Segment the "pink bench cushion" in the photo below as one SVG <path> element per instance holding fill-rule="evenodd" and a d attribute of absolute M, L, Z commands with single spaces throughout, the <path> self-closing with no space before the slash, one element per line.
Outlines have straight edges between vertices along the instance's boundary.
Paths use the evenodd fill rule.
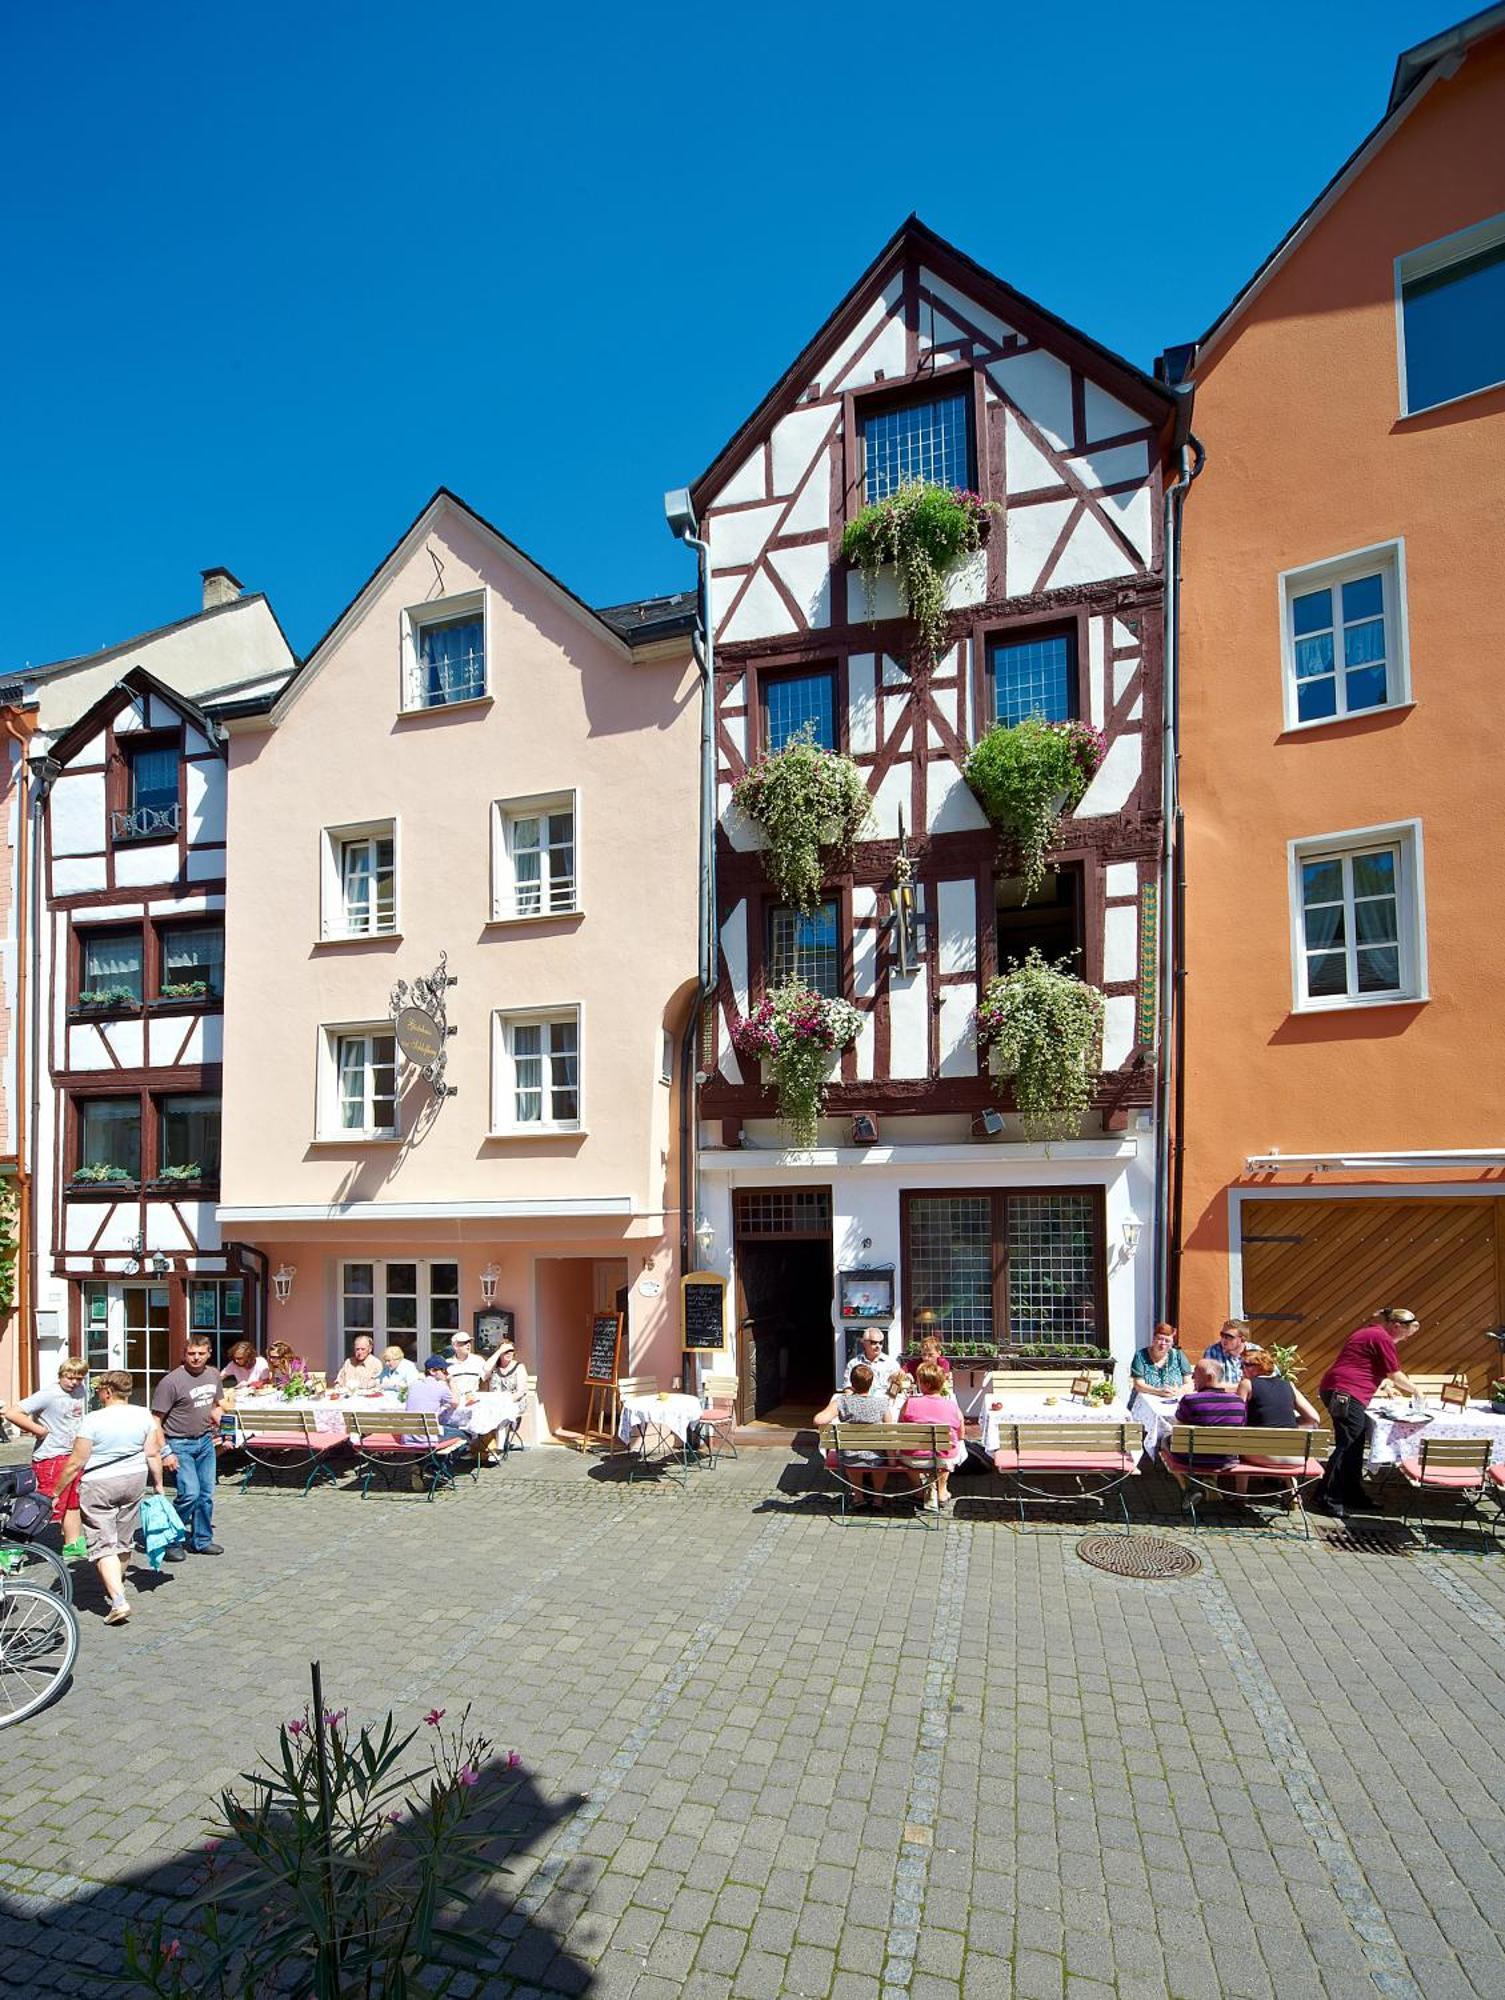
<path fill-rule="evenodd" d="M 467 1439 L 456 1437 L 443 1439 L 432 1447 L 426 1443 L 411 1443 L 405 1435 L 367 1434 L 361 1438 L 362 1448 L 369 1452 L 392 1455 L 425 1455 L 432 1450 L 441 1456 L 465 1447 Z"/>
<path fill-rule="evenodd" d="M 998 1471 L 1025 1471 L 1070 1474 L 1077 1471 L 1134 1472 L 1138 1461 L 1132 1455 L 1111 1451 L 1076 1452 L 1068 1454 L 1032 1450 L 1020 1452 L 1002 1450 L 994 1453 L 993 1464 Z"/>
<path fill-rule="evenodd" d="M 245 1446 L 263 1449 L 282 1449 L 327 1451 L 347 1441 L 346 1432 L 342 1429 L 337 1432 L 315 1433 L 306 1438 L 284 1434 L 247 1434 L 242 1441 Z"/>
<path fill-rule="evenodd" d="M 1398 1462 L 1403 1475 L 1414 1485 L 1447 1490 L 1476 1490 L 1483 1484 L 1483 1475 L 1468 1467 L 1435 1467 L 1424 1476 L 1420 1457 L 1404 1457 Z M 1497 1469 L 1491 1467 L 1491 1474 Z"/>

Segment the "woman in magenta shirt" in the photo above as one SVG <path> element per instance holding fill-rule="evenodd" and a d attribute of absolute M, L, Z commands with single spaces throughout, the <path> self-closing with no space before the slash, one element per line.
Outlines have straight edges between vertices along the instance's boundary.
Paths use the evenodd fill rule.
<path fill-rule="evenodd" d="M 948 1488 L 950 1471 L 961 1462 L 964 1452 L 963 1438 L 964 1418 L 954 1396 L 948 1392 L 947 1376 L 933 1361 L 922 1361 L 915 1372 L 918 1393 L 906 1399 L 899 1421 L 949 1426 L 953 1446 L 949 1457 L 940 1464 L 934 1489 L 926 1500 L 926 1508 L 938 1511 L 951 1505 Z"/>

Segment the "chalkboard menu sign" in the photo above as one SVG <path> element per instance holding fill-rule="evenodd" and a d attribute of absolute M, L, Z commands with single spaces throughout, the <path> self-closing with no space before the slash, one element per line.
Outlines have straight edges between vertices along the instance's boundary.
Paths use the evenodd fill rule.
<path fill-rule="evenodd" d="M 683 1349 L 687 1352 L 726 1352 L 726 1338 L 724 1306 L 725 1279 L 712 1273 L 693 1273 L 682 1278 L 682 1301 Z"/>
<path fill-rule="evenodd" d="M 615 1312 L 600 1312 L 592 1315 L 589 1357 L 585 1384 L 609 1385 L 616 1382 L 619 1371 L 618 1360 L 622 1331 L 622 1315 Z"/>

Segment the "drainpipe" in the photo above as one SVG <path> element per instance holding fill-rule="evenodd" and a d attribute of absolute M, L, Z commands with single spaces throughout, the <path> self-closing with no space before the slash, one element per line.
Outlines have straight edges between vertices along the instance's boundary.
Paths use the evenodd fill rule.
<path fill-rule="evenodd" d="M 1153 1287 L 1153 1321 L 1174 1320 L 1178 1307 L 1184 1027 L 1184 829 L 1179 790 L 1180 661 L 1179 657 L 1182 518 L 1186 493 L 1205 465 L 1205 450 L 1189 429 L 1191 398 L 1186 393 L 1176 422 L 1180 441 L 1176 475 L 1165 493 L 1166 586 L 1164 596 L 1162 772 L 1162 809 L 1166 835 L 1161 866 L 1160 906 L 1159 1027 L 1160 1057 L 1157 1074 Z"/>
<path fill-rule="evenodd" d="M 17 728 L 14 710 L 0 714 L 0 729 L 17 745 L 16 780 L 17 828 L 17 877 L 14 907 L 16 923 L 15 1091 L 16 1217 L 15 1283 L 12 1309 L 17 1343 L 17 1394 L 22 1398 L 38 1387 L 31 1316 L 32 1290 L 30 1260 L 31 1230 L 31 1176 L 28 1168 L 27 1065 L 27 1027 L 28 975 L 31 946 L 29 909 L 30 879 L 30 822 L 27 755 L 30 732 Z"/>
<path fill-rule="evenodd" d="M 44 807 L 52 785 L 61 768 L 49 755 L 27 760 L 31 781 L 29 948 L 37 956 L 38 976 L 32 980 L 28 1029 L 30 1090 L 27 1176 L 30 1190 L 35 1191 L 41 1111 L 42 1049 L 40 1000 L 42 985 L 40 966 L 42 953 L 51 943 L 43 938 L 41 915 L 41 893 Z M 28 1201 L 30 1232 L 27 1254 L 30 1300 L 29 1321 L 24 1330 L 26 1365 L 34 1384 L 40 1372 L 35 1303 L 39 1290 L 39 1250 L 35 1201 Z M 54 1161 L 54 1179 L 60 1163 Z"/>
<path fill-rule="evenodd" d="M 697 954 L 697 989 L 680 1051 L 680 1232 L 681 1272 L 695 1270 L 697 1247 L 693 1226 L 700 1215 L 700 1181 L 698 1151 L 698 1087 L 701 1077 L 696 1051 L 704 1009 L 715 990 L 715 914 L 714 641 L 710 596 L 710 551 L 701 536 L 687 488 L 665 494 L 665 511 L 671 534 L 698 555 L 699 625 L 691 644 L 701 680 L 702 701 L 700 746 L 699 887 Z"/>

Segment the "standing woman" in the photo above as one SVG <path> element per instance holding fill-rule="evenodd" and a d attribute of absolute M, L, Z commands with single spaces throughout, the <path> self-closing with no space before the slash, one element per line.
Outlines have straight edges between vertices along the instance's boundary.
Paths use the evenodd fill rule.
<path fill-rule="evenodd" d="M 132 1403 L 133 1377 L 124 1371 L 111 1371 L 97 1379 L 95 1389 L 99 1407 L 81 1418 L 77 1435 L 60 1479 L 63 1486 L 77 1476 L 88 1556 L 94 1561 L 109 1602 L 105 1623 L 121 1624 L 131 1616 L 131 1607 L 125 1595 L 122 1564 L 132 1553 L 142 1499 L 149 1476 L 157 1496 L 163 1496 L 162 1431 L 152 1411 Z"/>

